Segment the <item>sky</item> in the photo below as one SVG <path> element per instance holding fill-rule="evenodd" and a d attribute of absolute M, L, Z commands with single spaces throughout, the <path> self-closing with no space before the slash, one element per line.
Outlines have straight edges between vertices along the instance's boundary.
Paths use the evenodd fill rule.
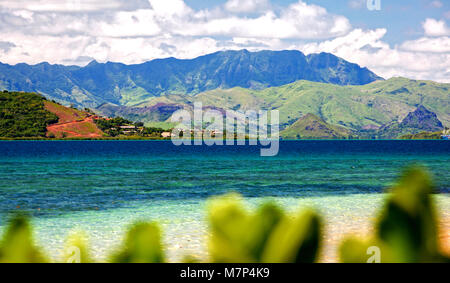
<path fill-rule="evenodd" d="M 158 58 L 173 57 L 187 59 L 222 50 L 299 50 L 306 54 L 328 52 L 368 68 L 386 79 L 398 76 L 450 83 L 450 1 L 446 0 L 216 0 L 0 0 L 0 62 L 10 64 L 24 63 L 35 64 L 42 62 L 57 64 L 84 66 L 94 59 L 100 62 L 109 61 L 136 64 Z"/>

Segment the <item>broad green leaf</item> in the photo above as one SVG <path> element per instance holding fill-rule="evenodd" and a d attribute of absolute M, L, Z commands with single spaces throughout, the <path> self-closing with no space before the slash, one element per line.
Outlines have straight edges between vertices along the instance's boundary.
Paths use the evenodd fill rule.
<path fill-rule="evenodd" d="M 397 185 L 392 188 L 384 207 L 376 223 L 376 231 L 371 242 L 349 238 L 342 243 L 340 250 L 340 257 L 343 262 L 363 262 L 365 250 L 370 247 L 370 243 L 379 248 L 381 252 L 382 262 L 397 263 L 438 262 L 448 262 L 449 259 L 441 255 L 438 249 L 437 228 L 437 216 L 432 197 L 433 188 L 430 177 L 425 170 L 417 167 L 413 167 L 405 172 Z"/>
<path fill-rule="evenodd" d="M 360 239 L 354 238 L 349 237 L 342 242 L 339 249 L 340 261 L 344 263 L 366 263 L 368 259 L 367 255 L 367 251 L 371 244 Z"/>
<path fill-rule="evenodd" d="M 399 184 L 392 189 L 392 194 L 389 198 L 379 218 L 378 225 L 378 235 L 386 244 L 390 246 L 393 253 L 399 262 L 415 262 L 431 260 L 438 253 L 437 230 L 436 211 L 431 196 L 433 189 L 429 176 L 423 169 L 417 168 L 412 168 L 406 172 L 400 180 Z"/>
<path fill-rule="evenodd" d="M 3 239 L 0 245 L 0 263 L 45 263 L 47 260 L 41 251 L 34 245 L 31 226 L 26 218 L 20 216 L 13 219 L 10 223 L 3 237 Z"/>
<path fill-rule="evenodd" d="M 210 241 L 210 254 L 213 262 L 232 262 L 237 263 L 260 262 L 266 243 L 274 229 L 283 216 L 282 211 L 274 205 L 269 203 L 263 205 L 254 213 L 249 213 L 242 205 L 240 197 L 236 195 L 229 195 L 218 199 L 213 202 L 209 210 L 210 232 L 211 236 Z"/>
<path fill-rule="evenodd" d="M 271 235 L 264 254 L 264 262 L 273 263 L 311 263 L 316 261 L 318 256 L 321 238 L 322 225 L 320 217 L 314 212 L 310 210 L 306 210 L 297 217 L 293 219 L 286 217 L 282 221 Z"/>
<path fill-rule="evenodd" d="M 119 263 L 161 263 L 165 261 L 164 253 L 161 242 L 161 234 L 158 225 L 154 223 L 136 223 L 130 230 L 127 235 L 121 251 L 120 251 L 112 257 L 112 262 Z"/>

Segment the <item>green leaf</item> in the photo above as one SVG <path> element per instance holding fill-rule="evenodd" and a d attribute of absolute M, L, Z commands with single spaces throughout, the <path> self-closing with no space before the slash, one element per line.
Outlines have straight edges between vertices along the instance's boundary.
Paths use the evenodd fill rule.
<path fill-rule="evenodd" d="M 437 216 L 432 197 L 433 187 L 430 177 L 425 170 L 419 167 L 414 167 L 407 170 L 397 185 L 393 187 L 384 207 L 376 223 L 375 232 L 371 241 L 366 241 L 349 238 L 342 243 L 340 250 L 340 257 L 343 262 L 364 262 L 365 250 L 371 245 L 380 248 L 383 263 L 407 263 L 430 262 L 447 262 L 450 260 L 441 254 L 438 249 L 437 226 Z"/>
<path fill-rule="evenodd" d="M 119 263 L 163 263 L 165 260 L 164 254 L 161 242 L 161 234 L 158 225 L 154 223 L 136 223 L 130 230 L 127 235 L 121 251 L 112 257 L 112 262 Z"/>
<path fill-rule="evenodd" d="M 344 263 L 366 263 L 368 259 L 367 255 L 367 251 L 371 244 L 362 240 L 355 238 L 346 238 L 341 244 L 339 250 L 340 257 L 340 261 Z"/>
<path fill-rule="evenodd" d="M 11 221 L 3 237 L 3 239 L 0 245 L 0 263 L 45 263 L 47 260 L 39 249 L 34 245 L 31 226 L 26 218 L 18 216 Z"/>
<path fill-rule="evenodd" d="M 253 213 L 249 213 L 244 209 L 239 196 L 230 195 L 214 201 L 211 207 L 209 216 L 211 229 L 210 254 L 214 262 L 236 263 L 259 262 L 312 262 L 316 260 L 319 248 L 321 224 L 319 217 L 314 212 L 306 211 L 298 217 L 292 219 L 287 216 L 276 205 L 269 203 L 262 205 Z"/>
<path fill-rule="evenodd" d="M 322 226 L 320 217 L 314 212 L 310 210 L 306 210 L 297 217 L 292 219 L 286 217 L 276 228 L 271 236 L 264 254 L 264 262 L 275 263 L 311 263 L 317 260 L 322 235 Z"/>
<path fill-rule="evenodd" d="M 436 214 L 435 208 L 430 194 L 433 192 L 433 187 L 428 174 L 422 169 L 416 167 L 408 170 L 401 179 L 398 185 L 392 189 L 392 194 L 389 198 L 380 216 L 377 227 L 380 239 L 390 246 L 397 260 L 401 262 L 420 262 L 432 260 L 438 253 L 437 227 Z"/>
<path fill-rule="evenodd" d="M 260 262 L 267 241 L 274 228 L 283 216 L 283 212 L 274 205 L 268 203 L 261 206 L 253 215 L 245 210 L 241 202 L 241 198 L 236 195 L 229 195 L 213 201 L 209 211 L 210 231 L 211 236 L 210 241 L 210 254 L 214 262 L 237 263 L 243 263 Z"/>

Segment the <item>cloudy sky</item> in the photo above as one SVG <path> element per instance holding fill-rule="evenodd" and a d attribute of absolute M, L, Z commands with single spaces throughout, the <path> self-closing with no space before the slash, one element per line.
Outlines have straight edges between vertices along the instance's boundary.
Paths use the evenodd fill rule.
<path fill-rule="evenodd" d="M 345 59 L 367 67 L 385 78 L 396 76 L 450 82 L 450 0 L 381 0 L 381 11 L 368 9 L 366 0 L 183 0 L 0 0 L 0 62 L 11 64 L 22 62 L 34 64 L 46 61 L 51 63 L 84 65 L 94 59 L 101 62 L 112 61 L 133 64 L 164 57 L 190 58 L 225 49 L 272 50 L 295 49 L 305 53 L 330 52 Z"/>

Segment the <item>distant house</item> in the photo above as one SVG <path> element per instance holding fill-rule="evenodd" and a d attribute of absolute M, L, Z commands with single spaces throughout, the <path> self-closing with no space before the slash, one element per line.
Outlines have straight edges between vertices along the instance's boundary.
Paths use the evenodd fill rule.
<path fill-rule="evenodd" d="M 132 126 L 131 124 L 131 126 L 127 125 L 128 126 L 120 126 L 121 129 L 128 130 L 135 130 L 136 128 L 136 126 Z"/>
<path fill-rule="evenodd" d="M 170 132 L 164 132 L 160 135 L 164 138 L 168 138 L 172 136 L 172 133 Z"/>

